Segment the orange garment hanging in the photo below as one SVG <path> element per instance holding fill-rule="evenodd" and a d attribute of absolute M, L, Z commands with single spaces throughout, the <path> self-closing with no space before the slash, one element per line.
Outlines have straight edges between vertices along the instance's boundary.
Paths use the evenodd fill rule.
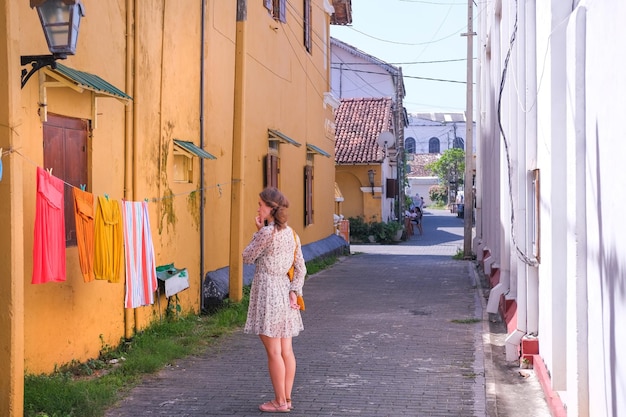
<path fill-rule="evenodd" d="M 90 282 L 94 280 L 94 196 L 90 193 L 77 188 L 73 188 L 74 205 L 77 241 L 79 260 L 81 271 L 85 282 Z"/>
<path fill-rule="evenodd" d="M 94 271 L 95 279 L 100 280 L 107 280 L 113 283 L 120 282 L 120 274 L 123 261 L 123 225 L 119 202 L 115 201 L 111 201 L 107 198 L 98 196 L 98 206 L 95 217 L 94 242 Z"/>

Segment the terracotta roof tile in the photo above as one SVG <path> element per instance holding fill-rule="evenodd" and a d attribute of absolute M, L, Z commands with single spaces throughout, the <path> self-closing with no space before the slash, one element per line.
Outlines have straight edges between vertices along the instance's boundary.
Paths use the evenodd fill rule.
<path fill-rule="evenodd" d="M 427 154 L 407 154 L 407 164 L 410 170 L 407 172 L 407 176 L 414 177 L 430 177 L 435 175 L 431 171 L 426 169 L 425 166 L 437 160 L 441 157 L 441 154 L 429 153 Z M 412 155 L 412 159 L 410 158 Z"/>
<path fill-rule="evenodd" d="M 376 141 L 382 131 L 392 131 L 392 98 L 354 98 L 352 99 L 342 99 L 339 107 L 336 112 L 336 127 L 335 160 L 336 164 L 348 164 L 381 162 L 383 158 L 383 150 L 378 145 Z"/>

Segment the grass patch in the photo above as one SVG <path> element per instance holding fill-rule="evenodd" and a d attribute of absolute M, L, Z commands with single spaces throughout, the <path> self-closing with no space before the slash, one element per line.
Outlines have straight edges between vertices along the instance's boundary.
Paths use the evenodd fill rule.
<path fill-rule="evenodd" d="M 465 260 L 464 251 L 462 248 L 457 248 L 457 249 L 456 253 L 452 256 L 453 259 L 458 260 Z M 472 253 L 469 259 L 470 260 L 476 260 L 476 255 Z"/>
<path fill-rule="evenodd" d="M 126 392 L 139 383 L 144 375 L 152 374 L 177 359 L 204 351 L 210 345 L 219 341 L 219 337 L 229 333 L 243 325 L 246 319 L 249 297 L 249 287 L 244 287 L 242 300 L 239 304 L 225 298 L 219 309 L 209 315 L 172 315 L 161 322 L 156 322 L 136 335 L 129 341 L 122 340 L 117 347 L 106 346 L 103 341 L 99 357 L 82 363 L 75 361 L 59 366 L 52 374 L 26 374 L 24 381 L 24 417 L 100 417 Z M 336 256 L 307 262 L 307 274 L 313 274 L 329 267 L 338 261 Z"/>
<path fill-rule="evenodd" d="M 202 351 L 221 336 L 230 332 L 245 323 L 250 288 L 244 288 L 244 296 L 241 303 L 225 302 L 224 307 L 208 317 L 191 314 L 174 319 L 155 323 L 128 341 L 122 341 L 116 349 L 104 346 L 98 359 L 93 359 L 84 363 L 72 362 L 62 366 L 49 375 L 25 375 L 24 410 L 25 417 L 95 417 L 102 416 L 107 408 L 111 406 L 120 398 L 120 394 L 135 386 L 144 375 L 153 373 L 175 360 Z"/>
<path fill-rule="evenodd" d="M 463 324 L 474 324 L 482 321 L 481 319 L 475 318 L 469 318 L 467 319 L 455 319 L 451 320 L 452 323 Z"/>
<path fill-rule="evenodd" d="M 312 275 L 333 265 L 337 262 L 338 259 L 336 255 L 322 258 L 315 259 L 306 263 L 307 273 L 308 275 Z"/>

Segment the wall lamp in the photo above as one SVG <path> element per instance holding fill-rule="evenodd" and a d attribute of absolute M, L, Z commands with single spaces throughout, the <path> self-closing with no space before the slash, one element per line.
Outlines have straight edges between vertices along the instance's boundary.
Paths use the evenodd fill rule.
<path fill-rule="evenodd" d="M 46 39 L 51 55 L 33 55 L 21 56 L 21 66 L 33 65 L 29 72 L 27 69 L 22 69 L 21 76 L 21 87 L 22 89 L 32 75 L 44 66 L 56 67 L 56 60 L 61 59 L 66 59 L 68 55 L 75 55 L 76 47 L 81 17 L 84 17 L 84 7 L 80 0 L 30 0 L 30 8 L 36 8 Z"/>
<path fill-rule="evenodd" d="M 375 195 L 374 190 L 374 181 L 375 171 L 371 169 L 369 170 L 368 171 L 368 177 L 371 188 L 372 197 L 373 196 Z"/>

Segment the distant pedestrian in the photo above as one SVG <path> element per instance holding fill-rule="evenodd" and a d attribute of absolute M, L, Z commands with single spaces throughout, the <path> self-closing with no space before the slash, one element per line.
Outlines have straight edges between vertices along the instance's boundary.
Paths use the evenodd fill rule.
<path fill-rule="evenodd" d="M 296 370 L 296 361 L 292 346 L 292 337 L 297 336 L 304 328 L 296 296 L 301 295 L 306 273 L 306 268 L 299 239 L 293 230 L 287 224 L 287 210 L 289 203 L 286 197 L 277 188 L 269 187 L 260 192 L 258 215 L 255 219 L 257 231 L 243 253 L 243 263 L 255 263 L 255 271 L 251 289 L 247 319 L 244 329 L 245 333 L 259 335 L 267 354 L 269 372 L 275 395 L 274 399 L 260 405 L 259 409 L 264 412 L 289 412 L 291 408 L 291 396 Z M 287 274 L 293 264 L 295 268 L 292 282 Z"/>

